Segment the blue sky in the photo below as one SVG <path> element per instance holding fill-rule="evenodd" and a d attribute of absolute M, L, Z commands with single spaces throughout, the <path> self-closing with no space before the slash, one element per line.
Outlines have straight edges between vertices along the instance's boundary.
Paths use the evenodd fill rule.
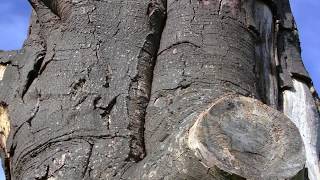
<path fill-rule="evenodd" d="M 320 23 L 320 0 L 290 0 L 292 7 L 298 26 L 302 48 L 302 54 L 305 65 L 312 78 L 316 88 L 320 94 Z M 0 0 L 0 49 L 5 50 L 20 49 L 24 40 L 26 37 L 31 9 L 29 5 L 27 0 Z M 4 180 L 3 172 L 0 169 L 0 180 Z"/>
<path fill-rule="evenodd" d="M 29 5 L 27 0 L 0 0 L 0 49 L 4 50 L 19 49 L 21 46 L 23 42 L 26 37 L 26 35 L 28 27 L 29 19 L 31 12 L 31 8 Z"/>

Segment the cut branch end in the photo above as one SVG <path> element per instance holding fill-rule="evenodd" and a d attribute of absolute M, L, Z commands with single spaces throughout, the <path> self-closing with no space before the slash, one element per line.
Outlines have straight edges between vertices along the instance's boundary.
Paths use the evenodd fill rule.
<path fill-rule="evenodd" d="M 188 146 L 194 151 L 196 156 L 208 167 L 217 167 L 221 170 L 247 178 L 251 179 L 272 178 L 286 178 L 294 176 L 303 168 L 305 160 L 304 155 L 304 147 L 298 130 L 292 122 L 282 113 L 254 99 L 240 96 L 228 96 L 221 99 L 216 102 L 198 117 L 195 123 L 189 131 Z"/>

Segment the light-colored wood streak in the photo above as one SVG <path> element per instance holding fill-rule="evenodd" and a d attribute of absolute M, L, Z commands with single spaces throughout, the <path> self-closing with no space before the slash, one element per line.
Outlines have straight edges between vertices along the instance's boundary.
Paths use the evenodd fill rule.
<path fill-rule="evenodd" d="M 6 65 L 4 65 L 0 64 L 0 82 L 2 80 L 6 69 Z"/>
<path fill-rule="evenodd" d="M 293 79 L 294 90 L 288 90 L 284 91 L 283 95 L 284 105 L 284 113 L 295 123 L 299 130 L 303 140 L 305 146 L 306 152 L 306 165 L 308 169 L 308 175 L 310 180 L 319 180 L 320 178 L 319 158 L 320 142 L 320 138 L 319 134 L 320 128 L 320 121 L 318 112 L 312 95 L 308 86 L 304 83 L 298 80 Z"/>
<path fill-rule="evenodd" d="M 6 143 L 10 130 L 10 124 L 8 115 L 7 106 L 2 104 L 0 104 L 0 149 L 2 158 L 6 158 L 7 156 Z"/>

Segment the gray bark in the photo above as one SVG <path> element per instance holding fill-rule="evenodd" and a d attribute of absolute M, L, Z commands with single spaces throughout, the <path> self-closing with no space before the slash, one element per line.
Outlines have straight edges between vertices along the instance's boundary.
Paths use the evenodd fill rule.
<path fill-rule="evenodd" d="M 191 179 L 278 179 L 301 178 L 298 174 L 307 164 L 311 180 L 319 178 L 318 167 L 319 157 L 318 139 L 317 127 L 307 132 L 297 121 L 295 112 L 292 117 L 286 103 L 295 104 L 296 100 L 286 95 L 291 92 L 300 92 L 293 83 L 297 80 L 303 84 L 310 106 L 303 106 L 304 110 L 314 112 L 314 116 L 306 118 L 301 123 L 319 123 L 319 109 L 315 108 L 318 101 L 316 94 L 312 89 L 312 83 L 301 61 L 298 35 L 288 1 L 256 0 L 241 1 L 237 0 L 138 0 L 134 1 L 106 0 L 29 0 L 33 8 L 28 37 L 21 51 L 0 52 L 0 112 L 1 148 L 8 179 Z M 300 136 L 311 132 L 311 140 Z M 309 152 L 318 154 L 313 156 Z"/>

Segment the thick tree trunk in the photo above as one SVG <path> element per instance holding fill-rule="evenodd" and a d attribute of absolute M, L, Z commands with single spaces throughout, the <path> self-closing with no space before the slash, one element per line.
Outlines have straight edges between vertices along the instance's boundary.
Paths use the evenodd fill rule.
<path fill-rule="evenodd" d="M 296 174 L 307 166 L 310 180 L 319 179 L 319 108 L 316 93 L 312 91 L 312 83 L 301 61 L 298 37 L 288 1 L 256 0 L 149 0 L 124 1 L 116 0 L 29 0 L 33 8 L 29 35 L 21 51 L 0 52 L 0 130 L 2 155 L 6 169 L 7 179 L 193 179 L 276 179 L 302 178 Z"/>

